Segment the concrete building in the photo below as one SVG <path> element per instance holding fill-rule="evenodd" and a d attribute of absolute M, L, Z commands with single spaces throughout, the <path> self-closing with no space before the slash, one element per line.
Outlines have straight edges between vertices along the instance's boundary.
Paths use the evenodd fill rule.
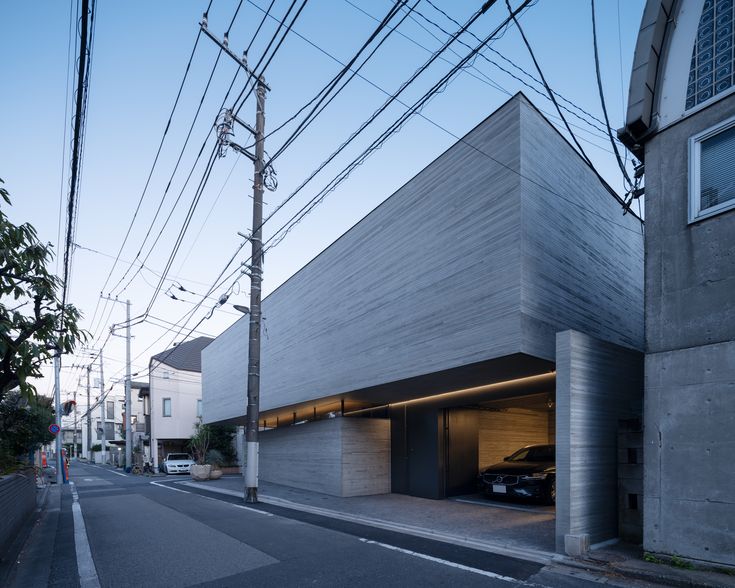
<path fill-rule="evenodd" d="M 188 441 L 195 431 L 195 425 L 202 413 L 201 364 L 201 351 L 213 340 L 207 336 L 198 338 L 182 343 L 151 357 L 149 364 L 149 376 L 150 444 L 154 466 L 158 467 L 168 453 L 187 452 Z"/>
<path fill-rule="evenodd" d="M 643 240 L 640 220 L 630 214 L 623 216 L 621 206 L 569 144 L 523 95 L 518 93 L 266 298 L 262 305 L 269 335 L 262 341 L 260 478 L 340 496 L 393 492 L 438 499 L 474 490 L 478 470 L 528 443 L 556 442 L 556 548 L 588 535 L 593 544 L 618 536 L 618 435 L 621 423 L 641 418 L 643 365 Z M 249 319 L 243 317 L 202 351 L 204 422 L 244 424 Z"/>
<path fill-rule="evenodd" d="M 672 554 L 719 564 L 735 565 L 735 469 L 732 465 L 735 437 L 735 86 L 733 78 L 735 41 L 733 1 L 727 0 L 647 0 L 636 48 L 626 123 L 619 136 L 645 165 L 646 223 L 645 250 L 645 451 L 644 548 L 652 552 Z"/>

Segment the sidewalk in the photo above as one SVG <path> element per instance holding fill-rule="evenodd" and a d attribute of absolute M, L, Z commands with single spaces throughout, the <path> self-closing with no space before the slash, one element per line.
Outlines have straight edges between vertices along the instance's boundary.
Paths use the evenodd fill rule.
<path fill-rule="evenodd" d="M 677 568 L 667 564 L 643 561 L 643 551 L 638 547 L 621 544 L 594 551 L 585 559 L 574 559 L 554 553 L 554 514 L 545 512 L 530 513 L 448 500 L 431 500 L 395 494 L 345 498 L 331 496 L 261 481 L 259 488 L 259 499 L 265 503 L 394 530 L 549 565 L 555 568 L 564 567 L 575 569 L 617 580 L 639 580 L 656 585 L 684 587 L 735 588 L 735 577 L 724 573 Z M 242 476 L 226 476 L 219 480 L 195 483 L 187 478 L 178 482 L 197 488 L 242 497 L 244 482 Z"/>
<path fill-rule="evenodd" d="M 541 563 L 549 563 L 554 557 L 554 514 L 547 511 L 533 512 L 444 500 L 431 500 L 396 494 L 341 498 L 261 481 L 258 497 L 262 502 L 353 521 L 466 546 Z M 200 483 L 196 487 L 214 491 L 224 491 L 228 494 L 242 496 L 244 484 L 241 476 L 226 476 L 219 480 Z"/>

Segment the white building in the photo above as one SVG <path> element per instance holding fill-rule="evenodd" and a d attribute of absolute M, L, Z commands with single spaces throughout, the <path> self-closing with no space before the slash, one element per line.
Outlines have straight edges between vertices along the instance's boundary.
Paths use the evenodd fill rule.
<path fill-rule="evenodd" d="M 149 369 L 151 427 L 150 434 L 154 465 L 157 469 L 167 453 L 188 451 L 187 444 L 195 429 L 195 425 L 202 412 L 201 377 L 201 352 L 213 339 L 206 337 L 201 337 L 177 345 L 150 358 Z"/>

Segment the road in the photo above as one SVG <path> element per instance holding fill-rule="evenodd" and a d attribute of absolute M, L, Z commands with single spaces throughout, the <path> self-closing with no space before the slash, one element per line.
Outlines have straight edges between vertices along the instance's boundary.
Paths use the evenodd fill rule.
<path fill-rule="evenodd" d="M 109 468 L 73 463 L 71 485 L 53 489 L 57 497 L 34 530 L 10 579 L 10 586 L 26 588 L 30 586 L 147 586 L 404 586 L 468 586 L 503 587 L 525 585 L 570 587 L 590 586 L 596 583 L 530 562 L 261 503 L 251 508 L 235 498 L 197 490 L 176 483 L 177 478 L 131 476 Z"/>

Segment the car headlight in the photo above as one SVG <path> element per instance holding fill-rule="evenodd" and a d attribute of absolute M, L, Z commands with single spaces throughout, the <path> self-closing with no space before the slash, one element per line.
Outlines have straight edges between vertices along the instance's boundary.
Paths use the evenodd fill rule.
<path fill-rule="evenodd" d="M 537 472 L 539 473 L 535 473 L 521 477 L 521 479 L 526 480 L 543 480 L 547 478 L 548 474 L 541 472 Z"/>

